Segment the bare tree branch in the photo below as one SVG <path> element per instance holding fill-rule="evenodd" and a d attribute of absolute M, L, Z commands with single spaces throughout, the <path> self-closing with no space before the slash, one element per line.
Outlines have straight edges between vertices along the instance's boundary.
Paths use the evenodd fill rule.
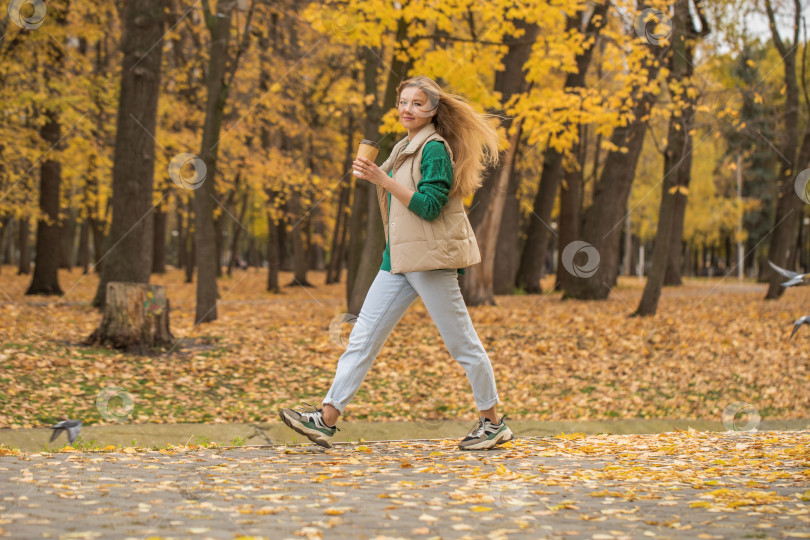
<path fill-rule="evenodd" d="M 256 3 L 256 0 L 251 0 L 246 19 L 241 41 L 239 45 L 231 65 L 226 74 L 226 86 L 229 87 L 235 75 L 236 70 L 237 70 L 240 58 L 249 45 L 251 33 L 250 31 L 252 19 Z"/>
<path fill-rule="evenodd" d="M 788 51 L 786 45 L 783 43 L 776 26 L 774 13 L 771 0 L 765 0 L 765 5 L 769 23 L 769 25 L 775 46 L 782 57 L 786 56 Z"/>

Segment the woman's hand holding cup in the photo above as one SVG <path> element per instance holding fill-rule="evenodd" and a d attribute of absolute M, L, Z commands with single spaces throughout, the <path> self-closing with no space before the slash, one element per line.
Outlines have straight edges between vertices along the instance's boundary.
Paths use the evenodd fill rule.
<path fill-rule="evenodd" d="M 383 172 L 373 161 L 363 157 L 357 157 L 353 163 L 353 173 L 356 177 L 367 180 L 377 185 L 381 185 L 389 179 L 388 175 Z"/>
<path fill-rule="evenodd" d="M 377 185 L 381 185 L 388 180 L 388 175 L 383 172 L 373 161 L 376 157 L 379 150 L 379 145 L 372 141 L 365 139 L 360 142 L 358 152 L 353 164 L 353 173 L 356 177 L 367 180 Z"/>

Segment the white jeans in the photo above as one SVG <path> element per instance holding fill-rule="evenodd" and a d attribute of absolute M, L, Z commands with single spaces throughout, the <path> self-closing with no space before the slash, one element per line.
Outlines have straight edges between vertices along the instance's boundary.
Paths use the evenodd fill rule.
<path fill-rule="evenodd" d="M 453 270 L 436 270 L 394 274 L 380 269 L 370 288 L 349 339 L 347 349 L 339 359 L 334 381 L 322 403 L 332 405 L 341 413 L 356 394 L 372 364 L 392 330 L 419 295 L 437 327 L 444 342 L 453 358 L 461 364 L 471 385 L 476 405 L 480 410 L 487 410 L 499 402 L 493 370 L 489 359 L 474 329 L 459 287 L 457 272 Z"/>

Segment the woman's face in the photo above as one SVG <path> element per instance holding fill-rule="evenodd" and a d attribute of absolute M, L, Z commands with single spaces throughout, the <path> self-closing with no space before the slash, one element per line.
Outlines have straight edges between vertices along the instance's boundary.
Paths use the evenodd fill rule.
<path fill-rule="evenodd" d="M 410 133 L 414 133 L 430 122 L 435 112 L 435 107 L 432 107 L 425 91 L 415 86 L 407 86 L 401 91 L 398 107 L 398 111 L 400 122 Z"/>

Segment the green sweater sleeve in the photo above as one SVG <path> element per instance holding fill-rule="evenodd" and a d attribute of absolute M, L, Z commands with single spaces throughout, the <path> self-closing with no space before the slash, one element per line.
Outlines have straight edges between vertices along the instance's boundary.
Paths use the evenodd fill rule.
<path fill-rule="evenodd" d="M 432 221 L 438 217 L 442 208 L 448 201 L 448 195 L 451 188 L 453 175 L 452 163 L 445 147 L 441 141 L 430 141 L 424 146 L 420 168 L 423 179 L 417 184 L 417 190 L 411 198 L 408 208 L 425 220 Z"/>

